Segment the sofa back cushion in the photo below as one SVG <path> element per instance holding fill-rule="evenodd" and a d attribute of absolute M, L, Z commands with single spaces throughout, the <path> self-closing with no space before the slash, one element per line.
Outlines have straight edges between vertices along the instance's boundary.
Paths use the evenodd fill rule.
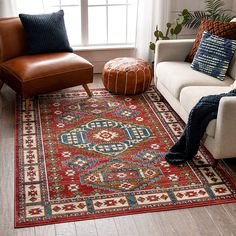
<path fill-rule="evenodd" d="M 24 30 L 23 26 L 19 18 L 18 17 L 16 18 L 1 18 L 0 21 L 0 63 L 9 59 L 25 54 L 26 48 L 27 48 Z"/>

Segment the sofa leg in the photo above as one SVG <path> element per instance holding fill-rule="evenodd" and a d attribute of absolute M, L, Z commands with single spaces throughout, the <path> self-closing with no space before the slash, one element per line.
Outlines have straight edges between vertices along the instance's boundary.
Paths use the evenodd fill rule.
<path fill-rule="evenodd" d="M 92 97 L 92 94 L 87 85 L 88 84 L 83 84 L 85 85 L 82 85 L 86 92 L 89 97 Z"/>
<path fill-rule="evenodd" d="M 214 159 L 212 166 L 214 168 L 216 168 L 218 164 L 219 160 L 218 159 Z"/>
<path fill-rule="evenodd" d="M 0 91 L 2 87 L 3 87 L 4 83 L 1 79 L 0 82 Z"/>
<path fill-rule="evenodd" d="M 29 112 L 30 104 L 30 98 L 26 98 L 25 101 L 25 112 L 28 113 Z"/>

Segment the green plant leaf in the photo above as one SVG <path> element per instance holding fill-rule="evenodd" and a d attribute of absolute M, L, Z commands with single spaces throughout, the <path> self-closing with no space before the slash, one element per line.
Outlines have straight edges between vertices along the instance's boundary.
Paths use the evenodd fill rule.
<path fill-rule="evenodd" d="M 175 35 L 179 34 L 180 33 L 182 29 L 182 25 L 181 24 L 177 24 L 175 28 L 174 27 L 174 31 L 173 31 Z"/>
<path fill-rule="evenodd" d="M 150 41 L 149 48 L 154 51 L 155 51 L 155 43 L 151 42 Z"/>
<path fill-rule="evenodd" d="M 223 21 L 229 21 L 233 19 L 235 17 L 233 16 L 232 15 L 232 11 L 227 9 L 223 9 L 225 4 L 223 0 L 205 0 L 205 11 L 199 11 L 189 12 L 188 16 L 185 19 L 183 23 L 183 25 L 187 27 L 188 28 L 198 28 L 200 24 L 202 19 L 207 19 Z"/>
<path fill-rule="evenodd" d="M 186 9 L 183 9 L 182 14 L 182 16 L 187 16 L 189 13 L 190 12 Z"/>
<path fill-rule="evenodd" d="M 176 19 L 177 24 L 182 24 L 184 20 L 184 16 L 178 16 L 180 17 Z"/>
<path fill-rule="evenodd" d="M 159 38 L 163 39 L 164 37 L 163 33 L 160 31 L 158 31 Z"/>
<path fill-rule="evenodd" d="M 187 19 L 183 22 L 183 26 L 186 26 L 184 27 L 195 29 L 199 27 L 202 19 L 208 19 L 208 15 L 203 11 L 193 11 L 195 12 L 190 12 Z"/>
<path fill-rule="evenodd" d="M 177 39 L 177 35 L 176 34 L 172 34 L 174 35 L 171 35 L 171 39 Z"/>
<path fill-rule="evenodd" d="M 160 31 L 156 30 L 154 33 L 154 35 L 157 39 L 159 37 L 158 32 Z"/>

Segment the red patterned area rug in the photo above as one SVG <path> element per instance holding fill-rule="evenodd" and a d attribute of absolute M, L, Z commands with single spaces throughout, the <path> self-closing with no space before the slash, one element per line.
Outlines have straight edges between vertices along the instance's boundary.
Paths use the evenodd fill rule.
<path fill-rule="evenodd" d="M 164 160 L 164 155 L 181 134 L 184 124 L 176 114 L 166 102 L 160 102 L 158 92 L 153 86 L 145 94 L 133 96 L 123 96 L 113 95 L 102 89 L 93 90 L 94 97 L 87 99 L 84 91 L 67 90 L 39 96 L 31 101 L 31 111 L 27 115 L 24 111 L 24 102 L 19 97 L 16 118 L 15 212 L 15 227 L 23 227 L 123 215 L 138 213 L 177 209 L 232 202 L 236 202 L 236 187 L 226 170 L 222 161 L 216 168 L 212 167 L 213 159 L 203 146 L 194 160 L 180 166 L 171 166 Z"/>

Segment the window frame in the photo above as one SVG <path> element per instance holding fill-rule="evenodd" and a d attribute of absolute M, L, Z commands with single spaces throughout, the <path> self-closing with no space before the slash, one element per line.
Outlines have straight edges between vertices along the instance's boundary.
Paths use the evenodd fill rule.
<path fill-rule="evenodd" d="M 134 46 L 136 42 L 137 23 L 138 13 L 138 0 L 136 0 L 136 5 L 129 3 L 129 0 L 126 0 L 126 3 L 111 4 L 106 0 L 106 4 L 100 4 L 88 5 L 88 0 L 81 0 L 81 23 L 83 27 L 83 29 L 81 32 L 81 38 L 82 46 L 86 47 L 87 46 L 111 46 L 120 45 Z M 106 43 L 102 44 L 89 44 L 89 40 L 88 17 L 88 11 L 89 7 L 106 7 Z M 108 8 L 112 6 L 113 7 L 125 6 L 126 8 L 126 14 L 125 12 L 126 18 L 126 28 L 125 39 L 126 39 L 124 43 L 109 43 L 108 41 L 109 37 L 108 14 Z M 130 43 L 128 41 L 128 7 L 133 5 L 136 7 L 136 18 L 135 33 L 134 38 L 135 38 L 134 42 Z"/>
<path fill-rule="evenodd" d="M 136 43 L 137 28 L 138 14 L 138 8 L 139 0 L 134 0 L 134 2 L 130 2 L 130 0 L 126 0 L 121 3 L 117 2 L 118 3 L 109 3 L 109 0 L 104 0 L 104 3 L 102 4 L 97 3 L 89 5 L 89 0 L 78 0 L 70 2 L 69 3 L 64 0 L 57 0 L 53 2 L 47 2 L 47 0 L 37 0 L 39 5 L 41 1 L 41 8 L 44 13 L 48 12 L 51 8 L 55 10 L 58 9 L 58 10 L 63 9 L 74 7 L 78 7 L 78 10 L 80 14 L 80 30 L 73 33 L 79 32 L 80 34 L 77 41 L 76 39 L 71 46 L 78 48 L 78 47 L 87 48 L 91 47 L 92 48 L 98 48 L 105 47 L 103 48 L 110 47 L 108 48 L 117 47 L 135 47 Z M 105 42 L 103 43 L 95 43 L 89 42 L 89 9 L 94 7 L 105 7 L 106 17 L 106 25 L 104 29 L 104 33 L 106 30 L 106 37 L 104 34 Z M 109 43 L 109 7 L 116 7 L 121 7 L 119 6 L 125 7 L 125 25 L 123 25 L 123 30 L 125 26 L 125 29 L 122 33 L 124 41 L 119 42 Z M 136 23 L 134 26 L 135 28 L 133 38 L 131 37 L 132 40 L 130 40 L 129 32 L 129 20 L 133 18 L 129 18 L 129 6 L 135 6 L 134 12 L 135 10 Z M 16 0 L 18 5 L 25 6 L 20 4 L 20 0 Z M 26 8 L 26 12 L 30 13 L 30 8 Z M 38 14 L 37 12 L 32 14 Z M 80 36 L 80 40 L 79 39 Z"/>
<path fill-rule="evenodd" d="M 128 41 L 128 7 L 133 5 L 126 0 L 126 3 L 114 4 L 110 4 L 109 5 L 108 0 L 106 0 L 106 4 L 100 4 L 88 5 L 88 0 L 80 0 L 80 6 L 81 13 L 80 11 L 81 17 L 81 44 L 73 45 L 73 47 L 85 47 L 83 48 L 90 47 L 110 47 L 115 46 L 134 47 L 136 43 L 137 24 L 138 10 L 138 1 L 140 0 L 136 0 L 137 2 L 135 6 L 136 6 L 136 18 L 135 33 L 134 38 L 135 38 L 134 42 L 130 43 Z M 108 33 L 109 35 L 108 28 L 108 7 L 111 6 L 126 6 L 126 36 L 125 34 L 126 41 L 123 43 L 108 43 Z M 89 9 L 89 7 L 106 7 L 106 43 L 102 44 L 93 44 L 89 43 L 89 20 L 88 22 L 89 17 L 88 13 Z M 60 6 L 59 4 L 60 9 L 63 7 L 74 6 L 72 5 L 63 5 L 60 0 Z"/>

